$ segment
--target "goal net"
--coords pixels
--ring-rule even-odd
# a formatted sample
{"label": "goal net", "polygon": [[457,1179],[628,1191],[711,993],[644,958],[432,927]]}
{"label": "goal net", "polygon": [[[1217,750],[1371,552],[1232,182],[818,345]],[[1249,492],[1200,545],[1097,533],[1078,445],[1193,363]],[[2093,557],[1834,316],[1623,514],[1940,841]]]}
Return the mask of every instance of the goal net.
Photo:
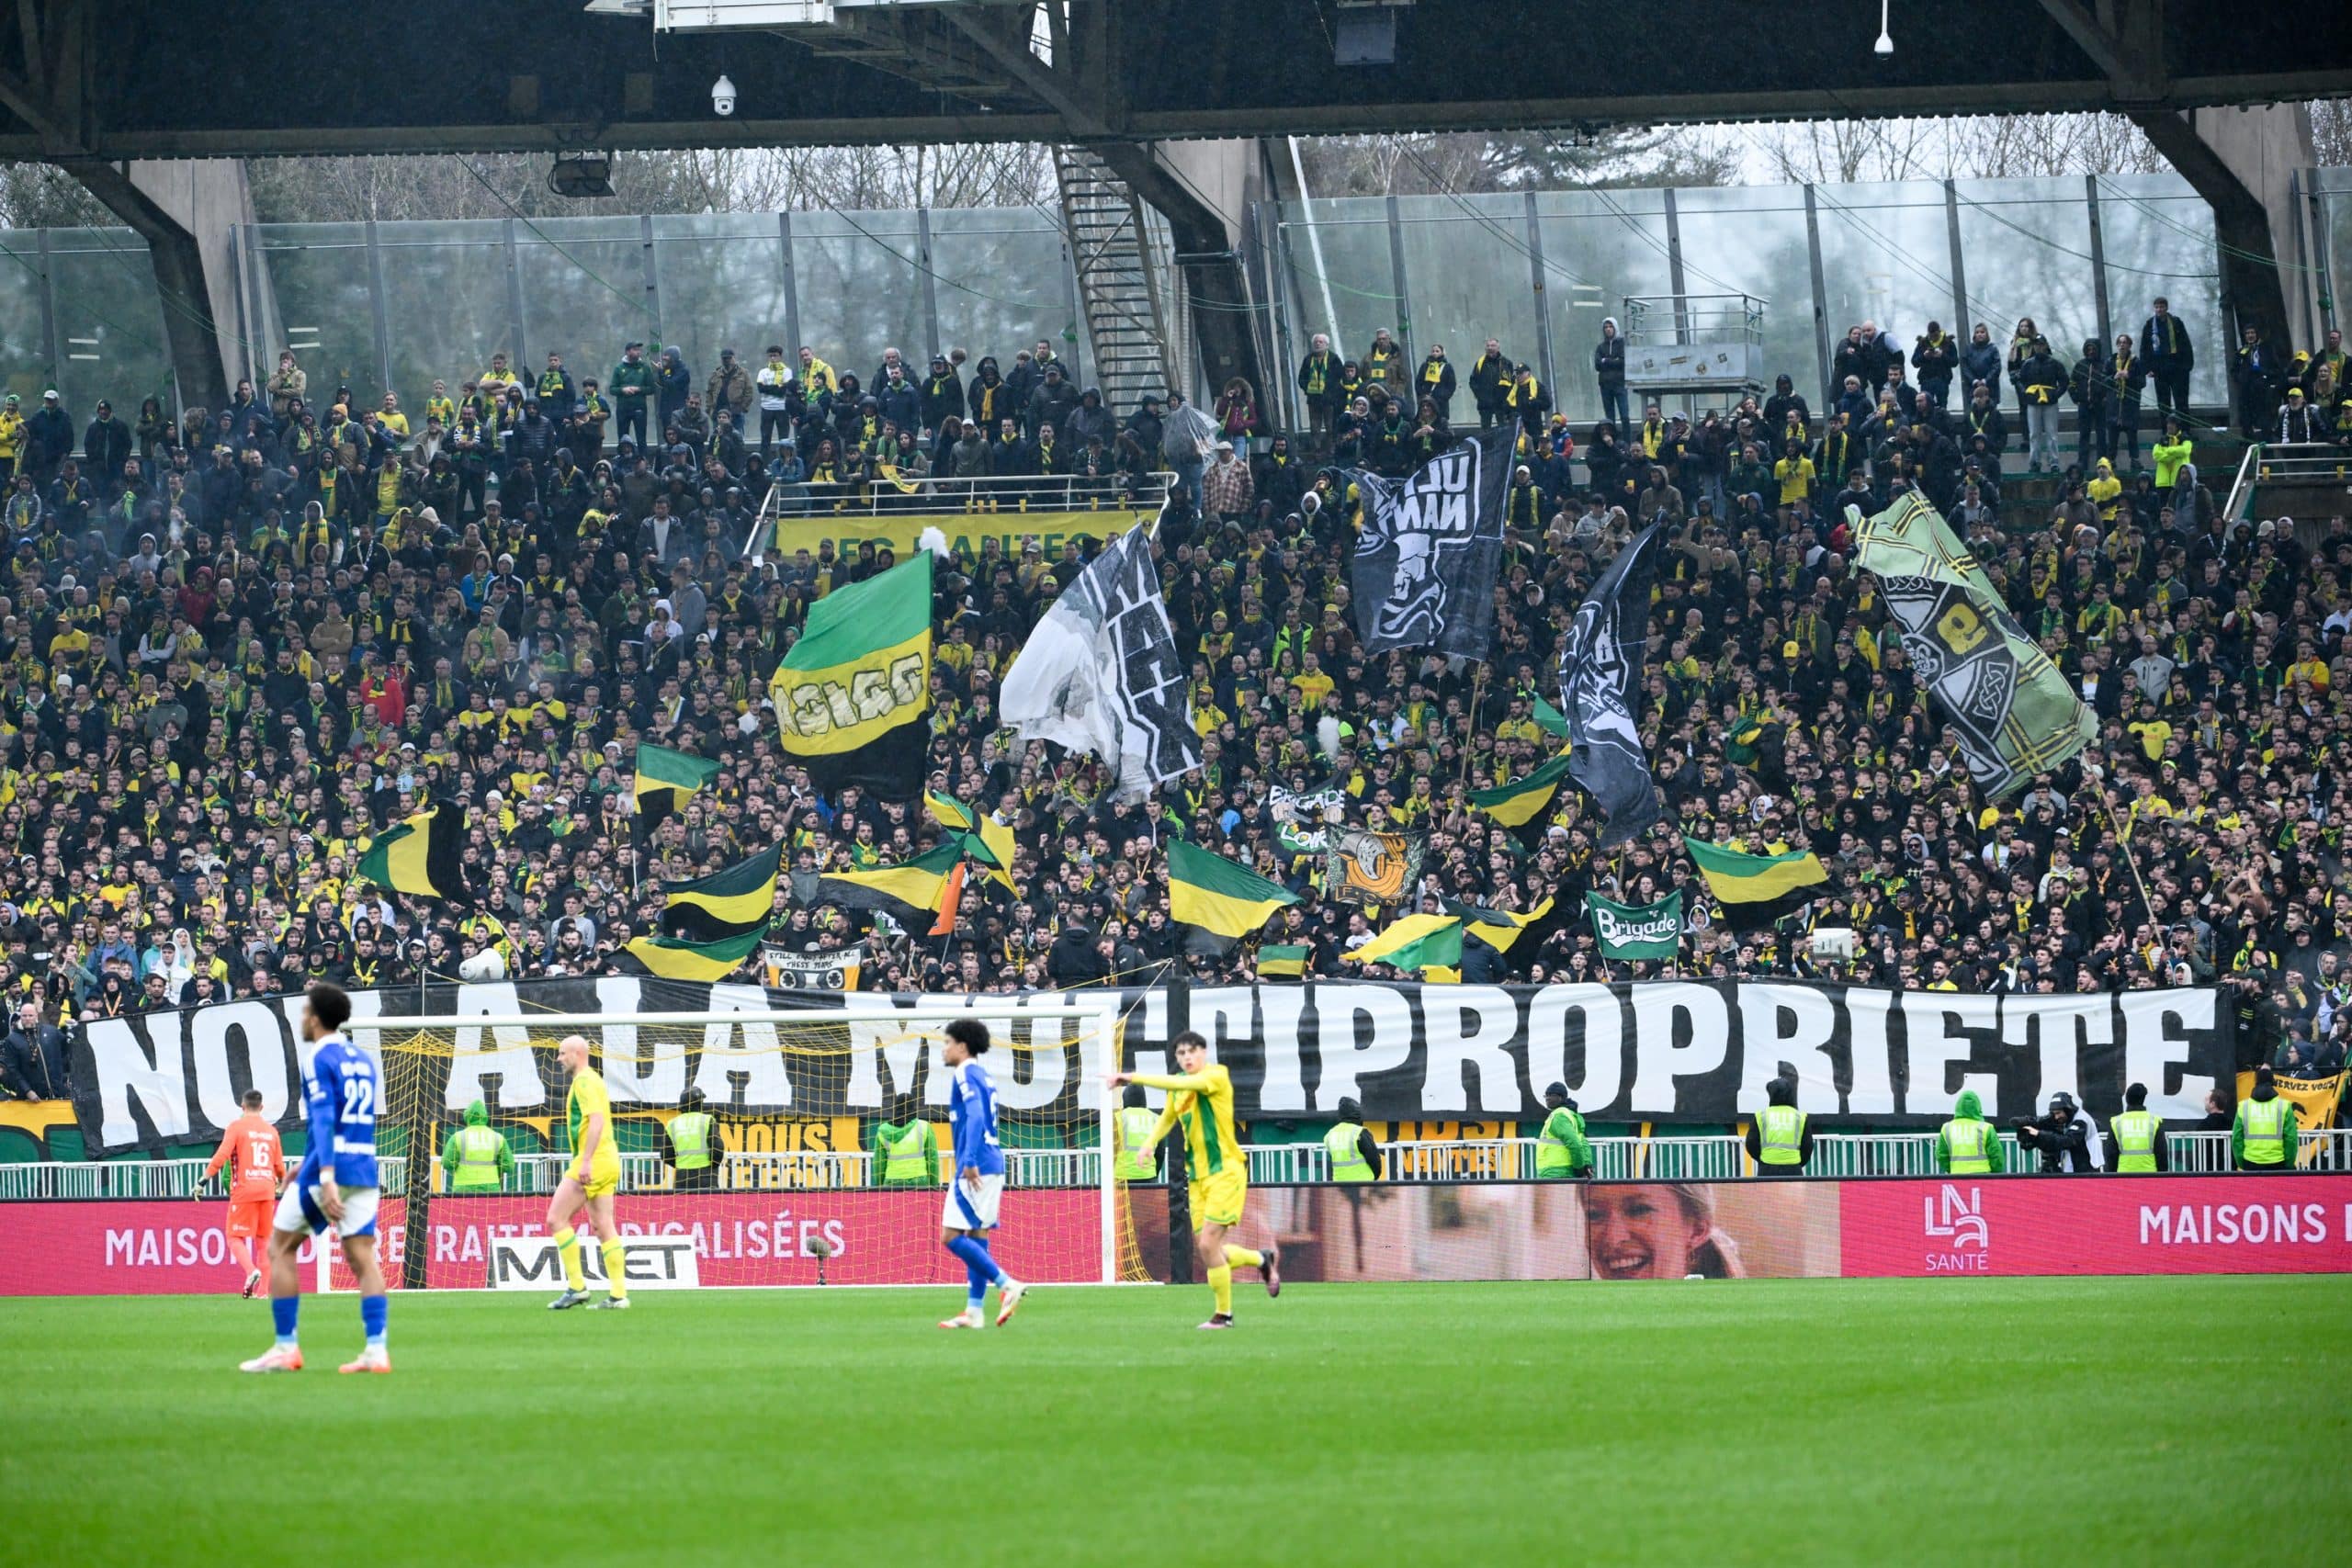
{"label": "goal net", "polygon": [[[953,1158],[943,1032],[955,1018],[977,1018],[990,1029],[992,1047],[981,1060],[995,1084],[1008,1179],[992,1250],[1015,1276],[1040,1282],[1091,1283],[1146,1279],[1112,1147],[1117,1127],[1102,1077],[1120,1060],[1117,998],[981,998],[960,1009],[927,998],[920,1010],[851,993],[828,1009],[674,1013],[548,1013],[353,1019],[353,1042],[379,1055],[385,1093],[379,1136],[384,1197],[378,1235],[388,1282],[395,1289],[556,1287],[547,1210],[575,1149],[560,1043],[581,1035],[609,1094],[621,1173],[614,1216],[628,1249],[629,1281],[717,1286],[961,1284],[964,1269],[940,1244]],[[321,1251],[319,1289],[350,1289],[356,1283],[336,1246]],[[602,1267],[593,1244],[582,1251],[592,1276]]]}

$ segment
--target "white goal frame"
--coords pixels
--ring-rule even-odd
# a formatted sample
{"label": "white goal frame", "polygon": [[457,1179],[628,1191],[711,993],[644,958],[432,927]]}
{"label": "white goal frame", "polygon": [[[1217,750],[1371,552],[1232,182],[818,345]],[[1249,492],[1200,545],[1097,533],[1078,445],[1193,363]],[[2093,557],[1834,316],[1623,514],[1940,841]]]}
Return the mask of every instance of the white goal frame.
{"label": "white goal frame", "polygon": [[[910,1033],[936,1034],[958,1019],[974,1019],[996,1031],[1056,1020],[1077,1021],[1081,1062],[1091,1065],[1101,1095],[1097,1131],[1100,1284],[1120,1283],[1115,1134],[1117,1100],[1105,1076],[1122,1068],[1119,1028],[1123,1014],[1116,991],[1094,997],[1071,992],[1022,1005],[978,999],[970,1006],[892,1007],[876,993],[869,1004],[861,993],[842,993],[845,1007],[829,1008],[588,1013],[561,1012],[355,1016],[345,1025],[355,1044],[380,1049],[382,1034],[453,1033],[488,1030],[527,1031],[534,1039],[573,1031],[602,1038],[595,1032],[615,1026],[680,1028],[756,1025],[782,1028],[808,1024],[888,1026]],[[333,1259],[340,1248],[329,1232],[316,1239],[316,1291],[331,1293]],[[410,1180],[431,1180],[431,1170],[411,1156]]]}

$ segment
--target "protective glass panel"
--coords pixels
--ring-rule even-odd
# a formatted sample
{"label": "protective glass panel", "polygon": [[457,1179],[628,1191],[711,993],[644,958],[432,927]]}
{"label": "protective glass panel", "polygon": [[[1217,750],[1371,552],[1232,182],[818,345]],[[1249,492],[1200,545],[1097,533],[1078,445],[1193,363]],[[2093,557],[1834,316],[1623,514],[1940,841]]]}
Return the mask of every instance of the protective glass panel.
{"label": "protective glass panel", "polygon": [[[1581,428],[1598,421],[1600,412],[1599,390],[1590,367],[1604,317],[1619,318],[1621,331],[1634,335],[1624,304],[1628,296],[1666,299],[1673,290],[1662,195],[1655,190],[1625,190],[1540,193],[1537,201],[1546,269],[1545,309],[1549,311],[1559,384],[1552,389],[1555,408]],[[1647,330],[1664,341],[1672,341],[1671,308],[1655,313]]]}
{"label": "protective glass panel", "polygon": [[1416,367],[1434,342],[1443,344],[1459,384],[1450,416],[1456,425],[1476,424],[1476,406],[1465,383],[1487,336],[1498,338],[1504,353],[1518,362],[1538,360],[1537,308],[1523,196],[1421,197],[1400,204],[1400,229],[1412,314],[1406,345]]}
{"label": "protective glass panel", "polygon": [[640,224],[636,217],[594,217],[518,221],[516,238],[526,300],[524,332],[526,345],[542,363],[548,351],[561,352],[576,376],[594,372],[604,380],[629,341],[644,341],[650,346],[661,340],[648,294]]}
{"label": "protective glass panel", "polygon": [[[774,214],[707,214],[654,219],[655,254],[665,342],[676,346],[696,373],[697,389],[704,389],[719,364],[721,349],[731,348],[748,374],[756,374],[770,344],[785,347],[789,364],[795,345],[786,344],[781,231]],[[750,416],[750,430],[757,431],[756,414]]]}
{"label": "protective glass panel", "polygon": [[[1824,310],[1833,355],[1852,328],[1870,322],[1893,334],[1906,353],[1931,319],[1949,328],[1955,319],[1949,222],[1943,186],[1931,182],[1884,182],[1815,186],[1824,280]],[[1972,289],[1971,320],[1995,315],[1973,297],[1984,291]],[[1995,324],[1994,340],[2002,342],[2005,320]]]}
{"label": "protective glass panel", "polygon": [[1820,369],[1813,319],[1809,243],[1801,186],[1767,186],[1678,189],[1677,216],[1688,293],[1694,295],[1744,293],[1762,299],[1763,378],[1769,390],[1773,378],[1784,373],[1817,413],[1821,408]]}
{"label": "protective glass panel", "polygon": [[6,343],[7,353],[0,358],[0,395],[15,393],[25,414],[39,407],[41,391],[55,384],[56,368],[45,359],[38,231],[0,231],[0,343]]}
{"label": "protective glass panel", "polygon": [[453,399],[464,380],[479,377],[490,365],[492,353],[506,352],[510,366],[527,380],[545,359],[519,364],[511,321],[511,299],[503,225],[496,221],[393,221],[378,224],[378,237],[385,291],[393,386],[416,434],[424,432],[424,408],[435,380],[443,381]]}
{"label": "protective glass panel", "polygon": [[[109,399],[119,418],[134,423],[141,399],[156,395],[171,407],[175,385],[157,288],[145,243],[126,230],[60,229],[50,234],[50,262],[58,355],[56,386],[65,409],[74,418],[77,440],[100,398]],[[40,388],[33,388],[22,404],[27,414],[39,407]],[[30,344],[41,342],[36,295]]]}
{"label": "protective glass panel", "polygon": [[1057,344],[1057,354],[1080,367],[1081,379],[1091,381],[1091,344],[1074,310],[1061,229],[1046,212],[1034,209],[930,209],[931,255],[941,342],[909,350],[918,375],[926,367],[929,353],[962,348],[968,356],[960,372],[968,381],[981,357],[992,355],[1007,368],[1016,353],[1043,338]]}
{"label": "protective glass panel", "polygon": [[2189,396],[2194,404],[2225,404],[2226,363],[2213,220],[2211,207],[2178,175],[2107,175],[2098,178],[2099,212],[2113,333],[2137,333],[2150,315],[2153,299],[2160,294],[2191,333],[2199,355],[2192,370]]}
{"label": "protective glass panel", "polygon": [[2087,194],[2080,176],[1958,182],[1960,238],[1973,310],[1993,325],[1993,338],[2005,348],[2019,317],[2031,317],[2062,366],[2070,367],[2082,355],[2084,341],[2102,336],[2091,257]]}
{"label": "protective glass panel", "polygon": [[1333,351],[1343,359],[1362,356],[1379,327],[1396,331],[1402,304],[1396,299],[1385,198],[1351,197],[1282,205],[1293,270],[1293,294],[1301,325],[1295,333],[1294,362],[1283,368],[1286,376],[1295,373],[1296,358],[1307,353],[1315,332],[1329,333]]}
{"label": "protective glass panel", "polygon": [[[377,356],[366,225],[358,223],[271,224],[261,231],[260,250],[288,345],[306,374],[310,405],[324,414],[339,388],[348,388],[357,402],[353,414],[380,402],[382,370]],[[277,355],[270,352],[266,362],[274,368]]]}
{"label": "protective glass panel", "polygon": [[887,347],[897,346],[909,360],[928,356],[930,335],[923,314],[916,214],[910,210],[843,212],[794,213],[792,224],[795,277],[803,342],[839,371],[869,381]]}

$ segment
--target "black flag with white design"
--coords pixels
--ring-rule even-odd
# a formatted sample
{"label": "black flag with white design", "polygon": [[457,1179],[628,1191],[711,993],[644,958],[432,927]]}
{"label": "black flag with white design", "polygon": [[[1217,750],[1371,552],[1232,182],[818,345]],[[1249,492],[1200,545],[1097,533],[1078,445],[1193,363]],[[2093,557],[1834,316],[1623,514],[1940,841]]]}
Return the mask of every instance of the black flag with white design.
{"label": "black flag with white design", "polygon": [[1662,807],[1633,714],[1643,681],[1657,524],[1654,523],[1619,552],[1578,608],[1563,642],[1561,709],[1568,723],[1571,746],[1569,775],[1601,806],[1606,821],[1598,841],[1604,849],[1624,841],[1660,818]]}
{"label": "black flag with white design", "polygon": [[1361,646],[1369,653],[1428,645],[1442,654],[1486,660],[1494,637],[1493,591],[1499,573],[1515,432],[1500,428],[1464,441],[1399,479],[1355,470],[1352,474],[1364,512],[1350,573]]}

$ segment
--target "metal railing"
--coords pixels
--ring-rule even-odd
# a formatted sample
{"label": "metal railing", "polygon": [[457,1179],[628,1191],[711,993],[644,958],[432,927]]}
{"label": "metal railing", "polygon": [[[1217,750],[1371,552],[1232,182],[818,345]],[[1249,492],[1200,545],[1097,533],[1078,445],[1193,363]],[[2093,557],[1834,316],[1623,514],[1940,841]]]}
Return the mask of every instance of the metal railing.
{"label": "metal railing", "polygon": [[1140,511],[1157,514],[1175,477],[1171,471],[1155,470],[1132,476],[1118,472],[1093,478],[1076,474],[991,476],[967,479],[929,476],[911,481],[910,488],[877,476],[858,484],[802,482],[771,484],[744,553],[751,556],[774,546],[775,524],[824,523],[827,519],[968,513],[994,516],[993,530],[1019,533],[1019,513]]}
{"label": "metal railing", "polygon": [[[203,1182],[203,1159],[137,1161],[0,1163],[0,1201],[222,1198],[220,1181]],[[1753,1171],[1737,1135],[1591,1139],[1598,1178],[1615,1180],[1715,1181],[1738,1179]],[[1533,1179],[1539,1139],[1396,1141],[1383,1145],[1386,1181],[1470,1182]],[[720,1164],[719,1190],[732,1191],[853,1190],[868,1186],[873,1156],[865,1152],[814,1150],[727,1154]],[[1936,1176],[1932,1133],[1818,1134],[1807,1176],[1835,1178]],[[1098,1149],[1007,1149],[1008,1187],[1035,1189],[1092,1188],[1100,1179]],[[1246,1151],[1250,1182],[1262,1185],[1315,1184],[1329,1180],[1329,1154],[1321,1143],[1250,1145]],[[2230,1132],[2177,1131],[2165,1134],[2170,1169],[2177,1174],[2221,1174],[2233,1169]],[[2352,1128],[2301,1132],[2297,1168],[2312,1171],[2352,1171]],[[518,1156],[501,1192],[541,1196],[553,1192],[571,1156],[560,1152]],[[650,1192],[673,1190],[668,1162],[655,1153],[629,1153],[623,1155],[623,1191]],[[2012,1134],[1999,1134],[2009,1175],[2038,1171],[2039,1157],[2021,1153]],[[388,1156],[379,1161],[386,1195],[406,1194],[407,1160]],[[446,1195],[446,1179],[436,1167],[433,1189]]]}

